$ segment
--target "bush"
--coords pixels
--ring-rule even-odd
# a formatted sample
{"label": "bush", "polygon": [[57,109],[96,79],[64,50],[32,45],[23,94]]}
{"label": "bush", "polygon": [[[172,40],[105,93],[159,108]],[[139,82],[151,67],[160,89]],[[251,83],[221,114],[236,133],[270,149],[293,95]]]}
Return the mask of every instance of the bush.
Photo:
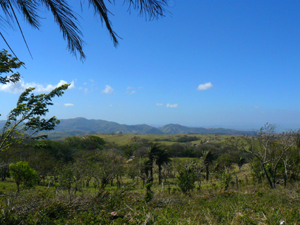
{"label": "bush", "polygon": [[195,175],[195,173],[192,167],[193,166],[187,166],[185,167],[183,171],[179,172],[178,182],[177,180],[177,182],[179,187],[183,193],[187,193],[194,189],[195,188],[195,184],[194,184],[197,179]]}
{"label": "bush", "polygon": [[20,191],[20,186],[21,184],[24,188],[28,188],[33,187],[36,183],[38,178],[37,176],[37,172],[29,166],[28,162],[25,162],[21,161],[19,162],[10,164],[9,169],[10,169],[10,173],[15,182],[16,183],[18,192]]}

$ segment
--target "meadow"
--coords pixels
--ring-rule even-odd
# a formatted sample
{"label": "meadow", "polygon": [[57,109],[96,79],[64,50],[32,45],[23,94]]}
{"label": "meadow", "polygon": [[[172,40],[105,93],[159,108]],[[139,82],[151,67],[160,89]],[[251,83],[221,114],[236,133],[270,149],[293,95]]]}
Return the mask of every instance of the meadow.
{"label": "meadow", "polygon": [[[23,184],[18,193],[15,177],[7,175],[4,180],[0,182],[0,203],[1,207],[0,224],[181,224],[279,224],[282,220],[288,224],[300,224],[300,181],[289,172],[287,186],[283,184],[284,173],[281,166],[278,170],[276,186],[271,188],[265,175],[253,158],[243,155],[245,159],[242,164],[238,161],[243,152],[238,152],[225,141],[229,138],[240,136],[183,134],[179,135],[138,135],[100,134],[93,137],[74,137],[56,142],[52,141],[35,142],[27,146],[19,146],[11,149],[11,161],[26,161],[38,173],[38,180],[33,181],[32,185]],[[200,157],[173,157],[169,155],[171,160],[159,169],[158,158],[154,159],[152,166],[149,162],[151,150],[156,146],[161,152],[169,152],[168,147],[176,144],[183,145],[185,151],[203,152]],[[209,151],[213,154],[209,165],[205,159]],[[136,147],[128,156],[127,147],[132,145]],[[206,179],[206,163],[209,170],[209,180]],[[91,144],[100,143],[94,151]],[[67,159],[63,154],[72,154]],[[159,173],[161,173],[161,183],[159,183]],[[300,170],[298,165],[294,172]],[[197,140],[189,139],[196,136]],[[140,154],[143,149],[145,155]],[[153,173],[151,178],[151,168]],[[82,146],[77,148],[73,146]]]}

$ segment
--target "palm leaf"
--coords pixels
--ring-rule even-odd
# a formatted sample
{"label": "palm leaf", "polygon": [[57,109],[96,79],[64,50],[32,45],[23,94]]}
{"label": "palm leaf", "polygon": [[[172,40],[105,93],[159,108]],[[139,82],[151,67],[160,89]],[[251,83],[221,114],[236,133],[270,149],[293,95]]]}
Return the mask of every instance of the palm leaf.
{"label": "palm leaf", "polygon": [[38,29],[40,25],[39,21],[37,20],[40,19],[40,18],[37,13],[38,4],[36,1],[28,0],[14,0],[15,5],[19,8],[21,12],[29,23],[29,24]]}
{"label": "palm leaf", "polygon": [[167,0],[124,0],[125,3],[126,1],[129,5],[128,11],[130,12],[131,8],[135,9],[133,10],[138,10],[140,15],[143,16],[145,16],[146,20],[148,18],[149,20],[154,19],[156,19],[164,16],[165,12],[165,7],[168,5]]}
{"label": "palm leaf", "polygon": [[107,28],[112,39],[115,47],[116,46],[118,45],[118,41],[117,39],[118,35],[114,32],[112,28],[111,23],[108,17],[108,13],[110,13],[107,8],[103,1],[104,0],[89,0],[89,4],[93,6],[95,10],[95,14],[99,14],[100,16],[101,21],[105,23],[106,27]]}
{"label": "palm leaf", "polygon": [[58,23],[61,30],[63,34],[64,39],[67,39],[68,44],[68,48],[76,57],[76,51],[78,51],[81,59],[85,59],[86,57],[83,51],[83,40],[81,39],[82,33],[77,26],[78,21],[76,17],[74,16],[73,12],[65,0],[40,0],[52,13],[56,22]]}

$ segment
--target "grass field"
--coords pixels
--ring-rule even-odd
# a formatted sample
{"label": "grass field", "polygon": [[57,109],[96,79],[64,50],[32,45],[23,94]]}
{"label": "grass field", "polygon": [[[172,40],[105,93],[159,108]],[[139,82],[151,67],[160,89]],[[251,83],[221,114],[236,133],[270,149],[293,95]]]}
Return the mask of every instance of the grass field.
{"label": "grass field", "polygon": [[229,135],[207,134],[187,134],[165,135],[149,135],[127,134],[110,134],[104,133],[106,134],[96,134],[96,136],[98,136],[102,138],[107,142],[109,143],[113,143],[119,145],[123,145],[135,143],[156,142],[166,145],[171,145],[176,143],[188,143],[184,142],[178,142],[178,139],[184,137],[184,136],[191,137],[195,137],[199,140],[192,141],[188,141],[188,142],[189,143],[194,144],[200,144],[201,141],[206,141],[212,143],[220,143],[224,141],[224,140],[233,135]]}
{"label": "grass field", "polygon": [[[232,182],[228,190],[224,191],[221,187],[220,180],[215,178],[208,181],[202,181],[201,188],[197,188],[188,195],[182,194],[176,183],[176,178],[169,179],[162,185],[158,185],[156,176],[152,190],[154,194],[153,199],[148,203],[144,201],[145,191],[141,180],[133,180],[127,177],[123,177],[121,188],[108,185],[104,191],[92,186],[88,188],[84,187],[76,193],[68,194],[66,190],[55,187],[47,187],[47,180],[41,185],[29,190],[23,190],[20,194],[16,194],[16,184],[10,179],[0,183],[0,203],[2,210],[0,214],[0,224],[123,224],[214,224],[237,224],[278,224],[283,220],[288,224],[300,224],[300,194],[299,183],[290,184],[285,190],[281,185],[274,189],[269,189],[267,183],[251,183],[249,165],[243,165],[241,172],[236,165],[232,171],[234,181],[237,174],[240,186]],[[177,160],[186,161],[192,159],[182,158]],[[249,184],[245,180],[246,174],[249,178]]]}

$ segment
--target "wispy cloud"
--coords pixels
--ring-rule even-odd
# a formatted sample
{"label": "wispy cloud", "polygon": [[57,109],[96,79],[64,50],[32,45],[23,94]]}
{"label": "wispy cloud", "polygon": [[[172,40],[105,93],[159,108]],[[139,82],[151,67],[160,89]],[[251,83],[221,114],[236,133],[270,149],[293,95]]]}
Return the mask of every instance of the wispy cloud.
{"label": "wispy cloud", "polygon": [[75,105],[71,103],[70,103],[65,103],[64,106],[67,107],[71,107]]}
{"label": "wispy cloud", "polygon": [[104,90],[103,89],[101,93],[109,94],[114,92],[114,90],[111,86],[107,85],[106,86]]}
{"label": "wispy cloud", "polygon": [[[130,87],[130,86],[126,88],[126,91],[127,89],[126,94],[132,95],[130,94],[134,94],[137,92],[133,89],[136,89],[134,87]],[[131,90],[133,91],[130,91]]]}
{"label": "wispy cloud", "polygon": [[169,104],[169,102],[166,106],[166,107],[173,108],[177,108],[178,106],[178,104]]}
{"label": "wispy cloud", "polygon": [[164,104],[160,103],[156,103],[156,106],[162,106]]}
{"label": "wispy cloud", "polygon": [[[0,84],[0,91],[5,92],[7,92],[15,94],[22,93],[26,88],[33,87],[36,89],[33,91],[37,93],[42,92],[49,92],[58,87],[64,84],[65,84],[69,83],[61,79],[60,82],[56,85],[51,85],[51,84],[44,86],[46,85],[36,83],[34,82],[30,83],[26,83],[22,80],[18,82],[14,84],[15,83],[10,83],[3,85],[4,84]],[[73,82],[72,80],[71,84],[68,89],[76,88],[75,87],[74,80]]]}
{"label": "wispy cloud", "polygon": [[199,91],[207,90],[212,88],[214,86],[210,83],[212,82],[207,82],[209,83],[201,84],[199,85],[197,89]]}

